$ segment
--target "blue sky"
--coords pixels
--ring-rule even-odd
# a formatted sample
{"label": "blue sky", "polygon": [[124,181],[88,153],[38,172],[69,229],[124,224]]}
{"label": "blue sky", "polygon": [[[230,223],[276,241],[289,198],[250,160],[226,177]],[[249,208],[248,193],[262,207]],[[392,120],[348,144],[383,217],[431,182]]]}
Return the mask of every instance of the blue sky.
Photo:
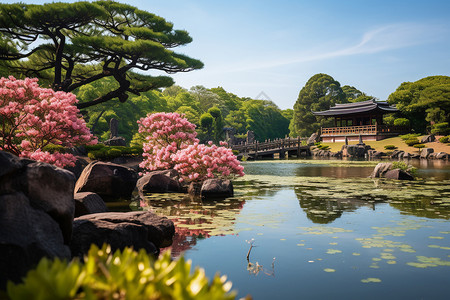
{"label": "blue sky", "polygon": [[[296,1],[232,0],[225,1],[201,0],[131,0],[122,1],[158,15],[173,23],[175,29],[186,29],[194,39],[191,44],[175,50],[201,60],[206,64],[203,70],[173,75],[177,84],[187,88],[196,85],[202,85],[208,88],[221,86],[226,90],[242,97],[255,97],[263,90],[281,109],[292,108],[300,90],[311,76],[318,73],[327,73],[343,85],[351,85],[381,100],[385,100],[403,81],[414,81],[430,75],[450,75],[450,0],[409,1],[383,0],[362,1],[300,0]],[[21,1],[25,3],[46,3],[50,1]],[[10,3],[15,1],[1,1]]]}

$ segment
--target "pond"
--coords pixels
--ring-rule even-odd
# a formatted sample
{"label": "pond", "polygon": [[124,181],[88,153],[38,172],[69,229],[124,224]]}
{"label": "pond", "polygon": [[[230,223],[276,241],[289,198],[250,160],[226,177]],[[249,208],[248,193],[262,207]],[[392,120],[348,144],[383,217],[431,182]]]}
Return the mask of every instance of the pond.
{"label": "pond", "polygon": [[171,251],[175,257],[183,253],[196,266],[202,266],[210,278],[217,272],[227,275],[240,298],[250,294],[256,299],[445,299],[450,293],[450,162],[417,162],[419,180],[411,182],[392,181],[368,178],[377,162],[332,160],[273,160],[244,163],[246,175],[234,182],[235,197],[220,201],[202,201],[179,194],[149,195],[141,203],[142,209],[147,209],[168,217],[175,222],[177,231]]}

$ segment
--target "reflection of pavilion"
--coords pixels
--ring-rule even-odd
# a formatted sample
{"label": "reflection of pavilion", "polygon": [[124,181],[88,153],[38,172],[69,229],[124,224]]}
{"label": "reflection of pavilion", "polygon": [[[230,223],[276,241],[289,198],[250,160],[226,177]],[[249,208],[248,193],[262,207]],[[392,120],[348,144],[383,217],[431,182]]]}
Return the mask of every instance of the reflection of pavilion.
{"label": "reflection of pavilion", "polygon": [[169,218],[174,222],[175,228],[175,234],[171,248],[172,254],[174,257],[178,256],[183,252],[191,248],[197,244],[198,239],[202,239],[217,235],[235,234],[234,224],[236,216],[243,207],[245,200],[233,199],[228,199],[217,201],[208,201],[204,202],[198,198],[192,198],[184,194],[162,194],[156,195],[154,194],[140,200],[142,208],[152,211],[157,214]]}
{"label": "reflection of pavilion", "polygon": [[370,207],[375,211],[375,204],[362,200],[352,198],[348,199],[334,199],[332,200],[315,197],[303,192],[301,189],[296,188],[295,192],[299,201],[300,206],[305,212],[307,216],[312,222],[320,224],[327,224],[332,222],[338,218],[346,211],[350,212],[354,211],[360,207]]}

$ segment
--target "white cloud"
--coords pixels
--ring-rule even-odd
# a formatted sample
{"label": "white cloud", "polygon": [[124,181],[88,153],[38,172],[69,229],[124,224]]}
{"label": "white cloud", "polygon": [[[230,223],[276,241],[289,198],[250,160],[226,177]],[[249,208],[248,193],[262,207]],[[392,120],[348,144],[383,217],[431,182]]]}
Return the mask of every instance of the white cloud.
{"label": "white cloud", "polygon": [[435,41],[444,33],[444,29],[440,26],[411,23],[401,23],[399,24],[393,24],[380,27],[365,32],[360,39],[351,46],[339,49],[333,49],[328,45],[319,47],[329,49],[329,51],[312,53],[307,51],[303,51],[281,60],[270,60],[254,62],[249,61],[241,62],[239,66],[233,67],[228,66],[219,72],[241,72],[258,70],[272,68],[282,66],[329,59],[339,57],[355,55],[371,54],[428,43]]}

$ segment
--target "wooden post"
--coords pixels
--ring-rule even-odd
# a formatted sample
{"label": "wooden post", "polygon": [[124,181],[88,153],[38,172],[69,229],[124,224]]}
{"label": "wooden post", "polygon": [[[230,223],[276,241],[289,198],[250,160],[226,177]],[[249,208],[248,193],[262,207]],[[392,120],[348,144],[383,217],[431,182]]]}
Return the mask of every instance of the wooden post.
{"label": "wooden post", "polygon": [[255,161],[257,160],[258,152],[258,141],[255,141],[255,159],[254,157]]}

